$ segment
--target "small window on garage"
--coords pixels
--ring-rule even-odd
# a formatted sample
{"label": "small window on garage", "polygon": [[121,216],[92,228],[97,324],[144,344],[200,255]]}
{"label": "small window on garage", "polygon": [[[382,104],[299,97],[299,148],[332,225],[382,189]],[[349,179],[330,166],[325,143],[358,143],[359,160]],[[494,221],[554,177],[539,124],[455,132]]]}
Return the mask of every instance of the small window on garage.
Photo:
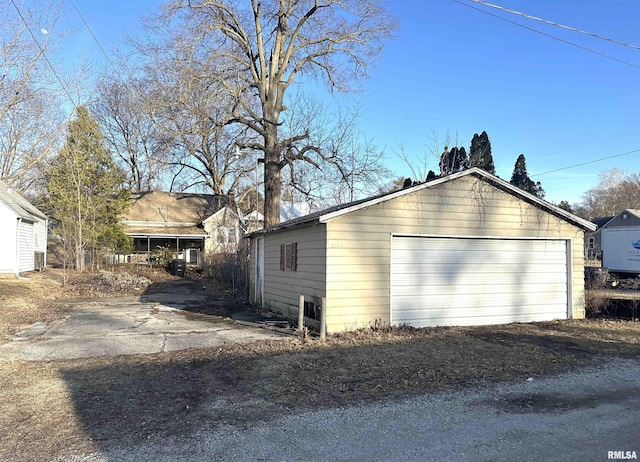
{"label": "small window on garage", "polygon": [[297,267],[297,243],[289,243],[280,245],[280,270],[296,271]]}

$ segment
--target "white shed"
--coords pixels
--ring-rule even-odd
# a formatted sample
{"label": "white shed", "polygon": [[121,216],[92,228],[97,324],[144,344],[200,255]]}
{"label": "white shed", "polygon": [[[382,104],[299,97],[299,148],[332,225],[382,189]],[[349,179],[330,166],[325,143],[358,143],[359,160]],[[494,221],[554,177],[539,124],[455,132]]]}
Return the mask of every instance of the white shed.
{"label": "white shed", "polygon": [[12,273],[18,275],[19,273],[43,269],[46,264],[47,236],[47,217],[33,205],[5,183],[0,180],[0,273]]}

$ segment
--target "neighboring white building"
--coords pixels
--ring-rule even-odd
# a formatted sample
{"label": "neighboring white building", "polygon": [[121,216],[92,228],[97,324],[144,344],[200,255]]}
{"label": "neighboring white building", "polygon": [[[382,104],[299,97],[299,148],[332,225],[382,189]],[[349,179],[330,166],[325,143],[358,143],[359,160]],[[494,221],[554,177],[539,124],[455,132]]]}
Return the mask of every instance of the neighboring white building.
{"label": "neighboring white building", "polygon": [[47,216],[40,211],[5,183],[0,180],[0,243],[0,273],[12,273],[18,275],[19,273],[43,269],[46,264],[47,236]]}
{"label": "neighboring white building", "polygon": [[291,201],[281,200],[280,211],[280,221],[284,222],[296,219],[310,214],[314,212],[319,211],[319,208],[315,207],[311,204],[307,202],[301,201]]}

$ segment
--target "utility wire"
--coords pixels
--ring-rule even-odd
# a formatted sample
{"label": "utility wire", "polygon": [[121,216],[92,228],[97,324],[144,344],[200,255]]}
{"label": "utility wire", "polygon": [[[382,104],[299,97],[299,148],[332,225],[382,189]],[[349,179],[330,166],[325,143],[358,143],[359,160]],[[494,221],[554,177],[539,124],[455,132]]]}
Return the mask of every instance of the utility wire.
{"label": "utility wire", "polygon": [[561,171],[582,166],[587,165],[606,160],[640,152],[640,149],[630,151],[626,152],[605,157],[589,161],[560,168],[532,175],[530,175],[531,177],[544,175]]}
{"label": "utility wire", "polygon": [[16,10],[18,14],[41,53],[43,57],[51,69],[54,75],[62,88],[64,92],[72,103],[73,107],[77,109],[77,105],[71,96],[66,87],[57,73],[54,67],[46,55],[44,48],[42,47],[26,21],[21,11],[17,5],[14,0],[10,0]]}
{"label": "utility wire", "polygon": [[108,62],[114,70],[118,73],[118,70],[113,63],[109,57],[99,41],[89,25],[82,14],[74,1],[75,0],[70,0],[70,2],[76,11],[78,15],[91,35],[93,39],[96,43]]}
{"label": "utility wire", "polygon": [[471,0],[472,2],[500,10],[527,18],[567,30],[596,38],[620,45],[631,48],[636,50],[640,50],[640,46],[630,44],[613,39],[608,38],[600,35],[561,24],[548,20],[510,9],[497,5],[485,2],[481,0]]}
{"label": "utility wire", "polygon": [[480,8],[475,7],[459,0],[452,0],[455,2],[467,7],[483,13],[509,23],[525,29],[575,47],[611,60],[639,69],[640,69],[640,65],[637,65],[611,56],[574,43],[524,25],[497,15],[491,13]]}

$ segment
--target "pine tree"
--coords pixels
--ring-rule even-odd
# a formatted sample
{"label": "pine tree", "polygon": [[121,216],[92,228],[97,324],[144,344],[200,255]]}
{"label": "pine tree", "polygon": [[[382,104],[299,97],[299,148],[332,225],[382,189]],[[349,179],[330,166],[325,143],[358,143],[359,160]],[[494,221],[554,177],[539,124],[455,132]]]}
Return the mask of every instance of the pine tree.
{"label": "pine tree", "polygon": [[495,168],[491,151],[491,144],[485,130],[480,135],[474,134],[471,143],[469,154],[469,162],[471,167],[477,167],[495,176]]}
{"label": "pine tree", "polygon": [[535,182],[528,176],[525,156],[521,153],[516,161],[510,183],[511,184],[542,199],[545,194],[540,182]]}
{"label": "pine tree", "polygon": [[54,232],[62,236],[65,249],[65,256],[70,258],[77,270],[83,270],[83,255],[86,249],[95,253],[101,249],[109,249],[128,250],[131,246],[131,239],[124,234],[120,217],[127,211],[129,192],[125,186],[126,182],[124,173],[115,165],[109,152],[105,147],[102,133],[97,122],[85,106],[79,106],[76,112],[76,119],[70,122],[68,127],[66,141],[53,162],[47,177],[47,185],[48,195],[46,203],[55,224]]}
{"label": "pine tree", "polygon": [[568,201],[564,200],[563,200],[558,204],[557,205],[558,207],[570,213],[574,213],[573,207],[571,205]]}
{"label": "pine tree", "polygon": [[450,151],[445,145],[444,151],[441,156],[439,167],[440,167],[440,174],[444,176],[463,171],[469,168],[469,160],[466,151],[464,147],[458,148],[453,146]]}

